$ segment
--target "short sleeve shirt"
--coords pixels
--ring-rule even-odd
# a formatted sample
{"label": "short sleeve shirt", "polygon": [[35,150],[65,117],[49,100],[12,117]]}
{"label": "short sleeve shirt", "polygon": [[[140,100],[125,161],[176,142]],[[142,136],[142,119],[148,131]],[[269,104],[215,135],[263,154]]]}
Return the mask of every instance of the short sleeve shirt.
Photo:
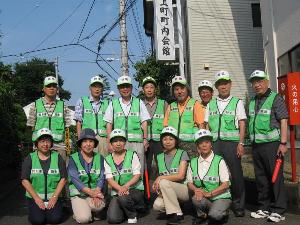
{"label": "short sleeve shirt", "polygon": [[[171,164],[174,158],[174,155],[171,155],[165,154],[165,161],[166,167],[169,171],[170,170]],[[190,162],[189,161],[190,159],[186,151],[184,151],[181,157],[180,163],[182,161]]]}

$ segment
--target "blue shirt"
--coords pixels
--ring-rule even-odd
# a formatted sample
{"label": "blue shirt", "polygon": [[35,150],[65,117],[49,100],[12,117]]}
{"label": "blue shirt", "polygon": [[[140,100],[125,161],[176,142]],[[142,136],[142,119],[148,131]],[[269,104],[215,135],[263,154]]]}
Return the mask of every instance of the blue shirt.
{"label": "blue shirt", "polygon": [[[79,176],[78,172],[77,167],[72,157],[71,156],[69,161],[68,168],[68,173],[70,178],[72,182],[79,191],[81,191],[85,186],[80,179]],[[97,187],[98,187],[102,190],[103,187],[105,182],[104,165],[104,159],[101,155],[100,159],[101,161],[101,168],[99,180],[97,182]],[[91,169],[92,165],[92,162],[88,163],[84,160],[80,151],[79,152],[79,157],[81,164],[84,168],[87,173],[89,173]]]}
{"label": "blue shirt", "polygon": [[[83,102],[81,97],[77,102],[75,107],[75,111],[74,120],[77,121],[82,122],[83,114]],[[100,101],[95,101],[91,95],[89,97],[90,102],[95,113],[98,113],[99,108],[102,102],[102,99],[98,100]]]}

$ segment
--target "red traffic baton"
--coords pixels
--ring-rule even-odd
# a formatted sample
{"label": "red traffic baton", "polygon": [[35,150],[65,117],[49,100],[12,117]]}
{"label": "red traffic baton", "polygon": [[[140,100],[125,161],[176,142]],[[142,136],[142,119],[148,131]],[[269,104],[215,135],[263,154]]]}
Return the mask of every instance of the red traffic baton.
{"label": "red traffic baton", "polygon": [[148,171],[146,168],[144,172],[145,181],[146,191],[148,201],[149,200],[151,196],[150,189],[149,178]]}
{"label": "red traffic baton", "polygon": [[281,168],[283,162],[283,158],[281,153],[280,152],[278,156],[277,154],[277,158],[276,161],[275,166],[272,177],[272,183],[274,184],[276,182],[280,168]]}

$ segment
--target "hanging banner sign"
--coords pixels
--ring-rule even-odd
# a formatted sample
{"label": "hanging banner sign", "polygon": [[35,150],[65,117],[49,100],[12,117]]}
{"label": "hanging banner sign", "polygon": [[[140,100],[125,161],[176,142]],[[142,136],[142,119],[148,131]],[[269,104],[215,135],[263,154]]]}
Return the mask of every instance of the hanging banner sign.
{"label": "hanging banner sign", "polygon": [[173,13],[172,0],[154,0],[154,30],[155,44],[156,56],[156,60],[169,61],[174,61],[175,59],[175,49],[174,30]]}

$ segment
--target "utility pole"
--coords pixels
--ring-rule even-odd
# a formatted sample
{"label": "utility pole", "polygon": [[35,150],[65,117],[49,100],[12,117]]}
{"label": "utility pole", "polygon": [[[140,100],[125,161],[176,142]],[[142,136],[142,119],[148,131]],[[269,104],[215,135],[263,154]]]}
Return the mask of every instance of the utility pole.
{"label": "utility pole", "polygon": [[121,51],[121,64],[122,76],[129,76],[128,62],[128,58],[127,39],[126,20],[125,9],[125,0],[120,0],[120,15],[122,15],[121,19],[120,20],[120,33]]}
{"label": "utility pole", "polygon": [[[58,57],[56,57],[54,62],[55,70],[55,76],[58,83],[59,78],[58,80]],[[57,84],[58,89],[57,96],[57,97],[55,98],[60,99],[59,96],[59,84]]]}

